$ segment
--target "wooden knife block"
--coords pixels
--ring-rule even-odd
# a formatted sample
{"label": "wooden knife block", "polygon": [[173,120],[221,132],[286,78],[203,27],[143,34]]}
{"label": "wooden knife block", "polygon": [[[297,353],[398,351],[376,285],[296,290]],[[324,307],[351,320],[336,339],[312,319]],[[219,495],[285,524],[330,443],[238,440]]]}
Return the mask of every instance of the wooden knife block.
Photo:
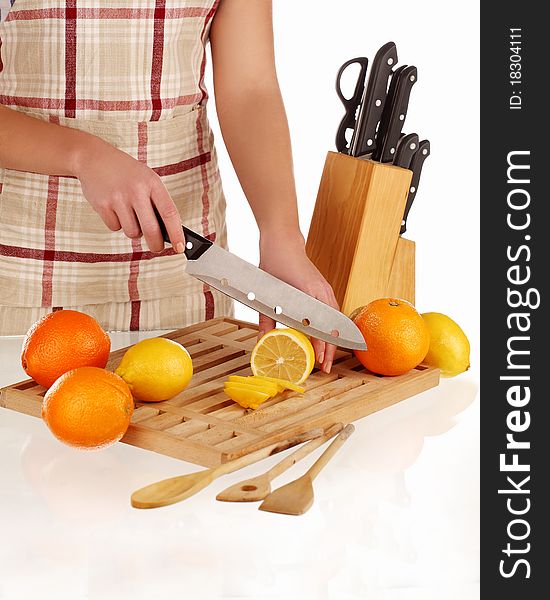
{"label": "wooden knife block", "polygon": [[306,249],[308,256],[332,286],[342,311],[349,315],[354,309],[380,297],[398,297],[415,303],[415,242],[402,238],[399,234],[406,201],[412,177],[412,172],[394,165],[365,160],[334,152],[329,152],[326,159],[307,240]]}

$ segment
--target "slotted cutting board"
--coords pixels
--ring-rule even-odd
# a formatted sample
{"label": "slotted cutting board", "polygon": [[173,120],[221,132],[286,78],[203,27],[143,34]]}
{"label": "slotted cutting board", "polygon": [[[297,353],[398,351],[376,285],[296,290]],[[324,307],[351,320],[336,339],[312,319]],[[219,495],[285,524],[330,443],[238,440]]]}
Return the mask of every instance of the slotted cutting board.
{"label": "slotted cutting board", "polygon": [[[183,344],[193,357],[194,375],[188,388],[171,400],[158,403],[137,402],[130,427],[122,440],[126,443],[205,466],[211,467],[304,432],[320,427],[326,428],[336,422],[348,423],[438,385],[439,370],[422,365],[404,375],[396,377],[379,377],[365,370],[351,352],[338,350],[331,374],[327,375],[316,368],[305,384],[306,392],[303,396],[288,391],[266,402],[256,412],[241,408],[223,393],[223,383],[229,374],[250,375],[249,358],[258,336],[257,325],[227,318],[218,318],[169,333],[163,336]],[[41,411],[41,403],[46,390],[31,379],[0,389],[0,406],[38,417]],[[117,367],[126,348],[111,353],[107,368],[113,370]]]}

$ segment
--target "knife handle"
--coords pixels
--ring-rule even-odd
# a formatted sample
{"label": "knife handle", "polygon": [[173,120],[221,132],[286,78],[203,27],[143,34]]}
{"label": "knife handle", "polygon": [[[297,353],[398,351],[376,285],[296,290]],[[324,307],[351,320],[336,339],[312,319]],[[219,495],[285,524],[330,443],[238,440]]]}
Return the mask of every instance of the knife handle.
{"label": "knife handle", "polygon": [[382,162],[392,162],[404,123],[406,118],[409,100],[412,88],[417,80],[417,70],[415,66],[407,66],[397,69],[393,74],[388,94],[388,99],[382,116],[378,133],[380,140],[372,159]]}
{"label": "knife handle", "polygon": [[[209,240],[190,229],[182,225],[185,239],[185,247],[184,254],[188,260],[196,260],[214,244]],[[167,243],[171,243],[170,239],[163,220],[160,215],[156,207],[153,208],[156,216],[163,239]]]}
{"label": "knife handle", "polygon": [[[336,136],[336,147],[339,153],[349,154],[350,150],[350,144],[346,138],[346,130],[355,130],[356,120],[356,114],[363,95],[368,64],[368,57],[358,57],[346,61],[340,68],[337,74],[336,83],[336,90],[339,98],[344,106],[346,112],[339,125]],[[355,86],[353,94],[349,99],[342,93],[341,79],[344,72],[351,64],[359,64],[360,70]]]}
{"label": "knife handle", "polygon": [[419,145],[419,137],[415,132],[410,134],[404,135],[403,134],[397,145],[394,157],[393,164],[402,168],[408,169],[410,166],[412,158]]}
{"label": "knife handle", "polygon": [[378,50],[372,62],[368,82],[361,101],[354,130],[349,152],[352,156],[359,157],[370,154],[375,150],[377,143],[377,128],[383,112],[387,94],[388,82],[393,68],[398,61],[397,50],[394,42],[388,42]]}
{"label": "knife handle", "polygon": [[417,150],[414,154],[409,168],[413,171],[413,175],[406,203],[404,214],[400,231],[400,236],[406,232],[406,228],[408,215],[417,193],[422,169],[425,160],[430,154],[430,143],[427,139],[420,142]]}

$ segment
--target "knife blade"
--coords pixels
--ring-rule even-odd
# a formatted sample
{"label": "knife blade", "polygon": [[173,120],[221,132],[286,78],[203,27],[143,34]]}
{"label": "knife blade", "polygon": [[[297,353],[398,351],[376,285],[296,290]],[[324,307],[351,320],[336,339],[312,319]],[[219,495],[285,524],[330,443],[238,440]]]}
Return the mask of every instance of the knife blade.
{"label": "knife blade", "polygon": [[377,137],[376,148],[372,158],[377,161],[384,162],[391,162],[393,159],[406,116],[411,91],[413,86],[417,80],[417,70],[415,66],[404,66],[395,70],[392,77],[384,110],[381,119]]}
{"label": "knife blade", "polygon": [[[366,345],[362,334],[352,320],[337,310],[236,256],[183,225],[185,240],[186,272],[214,288],[247,306],[287,326],[298,330],[309,336],[349,349],[366,349]],[[166,242],[170,242],[165,226],[157,211],[155,210],[163,238]]]}
{"label": "knife blade", "polygon": [[424,162],[430,154],[430,143],[428,140],[424,140],[419,143],[418,148],[412,158],[409,168],[413,173],[411,184],[405,207],[404,214],[400,231],[400,235],[402,235],[406,232],[406,228],[408,215],[417,193],[421,174]]}
{"label": "knife blade", "polygon": [[398,59],[396,46],[394,42],[388,42],[379,49],[374,58],[372,63],[367,86],[365,88],[350,146],[350,155],[357,157],[370,154],[376,149],[376,133],[386,101],[388,83],[392,70]]}
{"label": "knife blade", "polygon": [[415,133],[410,133],[412,134],[403,135],[399,141],[394,155],[393,164],[400,167],[407,169],[409,168],[412,158],[418,148],[419,142],[419,136]]}
{"label": "knife blade", "polygon": [[[336,91],[345,109],[345,114],[339,125],[336,136],[336,147],[339,153],[349,154],[351,149],[350,144],[346,138],[346,132],[349,130],[354,131],[356,124],[357,114],[364,92],[368,61],[368,57],[358,57],[346,61],[340,68],[337,74],[336,85]],[[343,92],[341,85],[341,79],[345,70],[352,64],[357,64],[361,67],[352,96],[347,99]]]}

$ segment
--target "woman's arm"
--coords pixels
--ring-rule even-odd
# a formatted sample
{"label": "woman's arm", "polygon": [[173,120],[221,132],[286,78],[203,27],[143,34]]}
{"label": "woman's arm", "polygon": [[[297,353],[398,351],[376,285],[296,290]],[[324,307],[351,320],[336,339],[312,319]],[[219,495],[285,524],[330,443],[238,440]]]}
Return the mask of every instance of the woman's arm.
{"label": "woman's arm", "polygon": [[86,132],[43,121],[0,105],[0,168],[5,168],[51,175],[72,176],[79,179],[85,196],[110,230],[115,231],[122,229],[128,237],[133,238],[144,236],[150,249],[159,252],[164,246],[152,204],[156,206],[165,223],[174,247],[183,253],[183,234],[179,214],[163,183],[155,172],[126,153],[117,149],[101,139]]}
{"label": "woman's arm", "polygon": [[[239,180],[252,209],[260,231],[260,267],[330,305],[338,307],[331,287],[306,256],[304,239],[299,228],[289,129],[275,69],[271,0],[222,0],[213,21],[210,35],[212,50],[216,107],[223,137]],[[336,347],[314,339],[317,358],[327,372],[331,367]],[[260,315],[260,331],[266,331],[274,327],[275,321]]]}

